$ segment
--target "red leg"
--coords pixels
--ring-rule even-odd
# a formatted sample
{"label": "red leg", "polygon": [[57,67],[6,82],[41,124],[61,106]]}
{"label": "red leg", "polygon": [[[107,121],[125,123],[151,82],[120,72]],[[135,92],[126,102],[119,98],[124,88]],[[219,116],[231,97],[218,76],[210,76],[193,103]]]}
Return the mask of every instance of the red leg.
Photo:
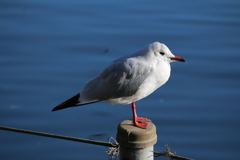
{"label": "red leg", "polygon": [[146,129],[149,124],[150,123],[146,123],[146,122],[150,122],[150,120],[146,118],[138,117],[136,111],[136,106],[134,102],[132,102],[131,107],[132,105],[133,120],[134,125],[141,128]]}

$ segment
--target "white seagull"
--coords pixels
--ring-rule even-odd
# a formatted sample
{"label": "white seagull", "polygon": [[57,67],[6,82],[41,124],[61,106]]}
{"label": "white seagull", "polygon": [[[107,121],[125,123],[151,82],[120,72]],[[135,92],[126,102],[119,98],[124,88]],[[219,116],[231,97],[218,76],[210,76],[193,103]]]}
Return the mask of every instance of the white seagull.
{"label": "white seagull", "polygon": [[167,82],[170,76],[171,67],[170,66],[170,62],[177,61],[186,62],[184,59],[173,55],[167,46],[162,43],[156,42],[150,44],[139,51],[133,54],[122,57],[114,61],[104,70],[95,78],[88,82],[83,88],[80,93],[71,98],[52,109],[54,111],[66,108],[84,105],[101,101],[105,101],[114,104],[131,104],[133,116],[133,124],[138,127],[146,129],[149,124],[150,119],[138,117],[136,111],[136,107],[135,102],[149,95],[158,88]]}

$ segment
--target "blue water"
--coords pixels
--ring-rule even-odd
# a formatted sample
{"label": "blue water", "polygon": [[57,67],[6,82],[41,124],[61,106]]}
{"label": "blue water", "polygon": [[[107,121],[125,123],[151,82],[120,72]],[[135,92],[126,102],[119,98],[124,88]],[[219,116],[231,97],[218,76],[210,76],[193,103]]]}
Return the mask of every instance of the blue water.
{"label": "blue water", "polygon": [[[79,92],[86,82],[98,74],[113,60],[124,55],[130,54],[155,41],[159,41],[165,43],[175,55],[182,57],[189,63],[172,63],[172,72],[170,80],[163,86],[148,97],[137,102],[139,116],[150,118],[157,127],[158,142],[155,146],[155,151],[165,151],[164,145],[169,144],[172,152],[176,151],[178,155],[184,156],[195,159],[214,160],[237,159],[240,146],[240,110],[239,106],[240,90],[240,18],[240,2],[232,0],[226,1],[221,0],[217,1],[160,1],[155,0],[145,1],[110,1],[106,0],[78,1],[56,1],[13,0],[0,2],[0,95],[0,125],[70,136],[106,141],[111,137],[115,137],[118,123],[131,117],[130,105],[113,105],[103,102],[56,112],[50,112],[53,107]],[[108,155],[104,152],[107,148],[98,146],[5,131],[0,131],[0,154],[2,160],[29,159],[41,160],[56,159],[60,160],[99,159],[108,159]]]}

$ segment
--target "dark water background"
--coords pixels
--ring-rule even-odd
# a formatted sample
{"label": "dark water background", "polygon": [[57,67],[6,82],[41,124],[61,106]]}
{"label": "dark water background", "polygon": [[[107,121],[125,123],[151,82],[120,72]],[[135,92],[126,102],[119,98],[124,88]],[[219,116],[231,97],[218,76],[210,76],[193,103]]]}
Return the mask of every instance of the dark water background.
{"label": "dark water background", "polygon": [[[137,103],[139,116],[149,117],[157,125],[158,142],[155,146],[155,151],[164,151],[164,145],[169,144],[173,152],[177,150],[177,154],[199,160],[215,160],[238,159],[240,146],[240,62],[240,1],[233,0],[197,1],[161,1],[157,0],[141,1],[113,1],[103,0],[81,1],[73,0],[69,1],[57,0],[50,1],[20,0],[0,1],[0,4],[0,118],[0,125],[91,139],[106,141],[111,137],[115,137],[117,125],[123,120],[131,118],[130,105],[112,105],[104,102],[55,112],[50,112],[54,106],[76,94],[87,81],[93,78],[113,60],[124,55],[132,53],[155,41],[159,41],[165,43],[175,55],[185,58],[189,63],[172,63],[172,74],[170,80],[162,87],[146,98]],[[4,131],[0,131],[0,160],[14,160],[18,159],[33,160],[50,160],[108,159],[108,155],[103,152],[108,149],[104,147]]]}

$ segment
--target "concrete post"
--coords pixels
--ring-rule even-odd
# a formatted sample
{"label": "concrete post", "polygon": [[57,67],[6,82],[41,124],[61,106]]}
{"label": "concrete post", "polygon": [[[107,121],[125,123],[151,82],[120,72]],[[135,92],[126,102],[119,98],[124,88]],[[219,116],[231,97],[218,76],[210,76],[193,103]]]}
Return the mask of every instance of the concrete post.
{"label": "concrete post", "polygon": [[149,122],[150,124],[147,129],[142,129],[133,125],[132,120],[126,120],[122,122],[121,122],[118,127],[117,137],[117,141],[120,145],[120,160],[151,160],[155,159],[153,153],[154,149],[153,145],[156,144],[157,140],[156,129],[155,125],[151,122]]}

